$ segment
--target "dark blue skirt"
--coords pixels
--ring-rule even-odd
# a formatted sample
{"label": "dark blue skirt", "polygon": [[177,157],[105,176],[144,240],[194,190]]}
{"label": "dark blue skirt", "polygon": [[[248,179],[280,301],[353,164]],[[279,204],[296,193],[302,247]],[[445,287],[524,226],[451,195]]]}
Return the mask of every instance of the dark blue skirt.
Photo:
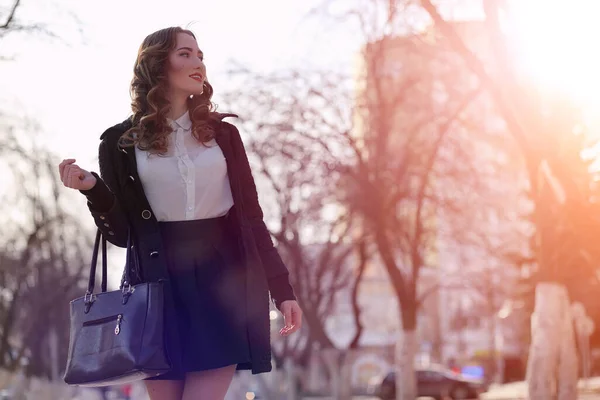
{"label": "dark blue skirt", "polygon": [[[226,217],[172,222],[159,222],[160,229],[168,264],[169,279],[174,308],[165,310],[175,316],[166,320],[176,320],[178,337],[166,339],[167,349],[171,356],[178,359],[173,370],[168,373],[152,379],[184,379],[186,372],[207,370],[237,364],[250,363],[250,354],[246,320],[246,304],[245,273],[240,255],[237,234],[230,226]],[[175,355],[167,344],[176,339],[181,347]]]}

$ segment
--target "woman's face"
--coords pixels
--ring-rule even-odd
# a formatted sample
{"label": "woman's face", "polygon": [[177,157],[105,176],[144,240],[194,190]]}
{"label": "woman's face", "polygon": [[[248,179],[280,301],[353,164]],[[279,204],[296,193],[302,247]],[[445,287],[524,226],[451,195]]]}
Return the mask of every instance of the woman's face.
{"label": "woman's face", "polygon": [[203,54],[193,36],[185,33],[177,33],[175,49],[170,51],[169,56],[168,75],[169,89],[171,93],[177,95],[181,94],[187,96],[201,94],[203,90],[203,84],[206,78],[206,68],[203,62]]}

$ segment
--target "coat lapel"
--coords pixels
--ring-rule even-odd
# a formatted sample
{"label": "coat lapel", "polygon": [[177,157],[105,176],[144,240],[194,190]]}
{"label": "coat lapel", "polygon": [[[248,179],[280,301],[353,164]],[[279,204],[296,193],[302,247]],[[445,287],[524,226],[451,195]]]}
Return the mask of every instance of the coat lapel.
{"label": "coat lapel", "polygon": [[217,132],[215,139],[221,150],[226,160],[227,168],[227,173],[234,202],[234,204],[240,204],[241,199],[240,198],[239,181],[237,175],[236,159],[231,144],[230,135],[230,131],[224,123],[219,123]]}
{"label": "coat lapel", "polygon": [[[119,155],[123,161],[122,164],[124,168],[119,168],[119,178],[123,187],[128,187],[134,189],[129,193],[134,195],[136,200],[135,204],[142,207],[140,209],[150,209],[149,203],[144,191],[143,186],[139,177],[137,166],[136,152],[134,147],[122,147],[117,144]],[[122,128],[119,137],[129,129],[131,128],[131,120],[127,120],[122,123]]]}

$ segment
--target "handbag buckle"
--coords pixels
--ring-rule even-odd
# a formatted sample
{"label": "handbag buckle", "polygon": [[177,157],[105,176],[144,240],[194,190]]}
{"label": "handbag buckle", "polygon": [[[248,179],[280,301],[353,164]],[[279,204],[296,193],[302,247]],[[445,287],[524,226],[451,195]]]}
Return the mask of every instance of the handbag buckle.
{"label": "handbag buckle", "polygon": [[[94,303],[96,299],[96,295],[88,291],[87,290],[84,296],[84,303],[85,307],[84,312],[86,314],[88,313],[90,309],[92,304]],[[88,297],[89,295],[89,299]]]}
{"label": "handbag buckle", "polygon": [[[96,300],[96,296],[92,293],[88,292],[86,292],[84,296],[84,303],[92,303]],[[89,299],[88,297],[89,295]]]}
{"label": "handbag buckle", "polygon": [[128,301],[129,298],[134,291],[135,289],[130,284],[126,284],[125,286],[124,284],[121,290],[122,290],[123,299],[122,300],[122,304],[125,305]]}

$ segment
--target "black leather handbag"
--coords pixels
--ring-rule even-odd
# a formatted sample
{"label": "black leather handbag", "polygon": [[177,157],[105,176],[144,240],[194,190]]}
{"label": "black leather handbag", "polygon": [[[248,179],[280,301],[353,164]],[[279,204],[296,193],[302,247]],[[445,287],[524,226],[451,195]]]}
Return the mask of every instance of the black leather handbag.
{"label": "black leather handbag", "polygon": [[[132,245],[131,233],[128,234],[126,263],[120,290],[107,292],[107,273],[106,240],[98,229],[93,252],[88,287],[85,295],[70,302],[70,336],[67,362],[64,380],[67,384],[92,387],[113,385],[158,376],[170,370],[170,364],[164,341],[164,291],[162,282],[148,282],[131,285],[132,265],[138,262],[137,252]],[[102,280],[100,293],[94,293],[96,270],[100,241],[102,245]]]}

